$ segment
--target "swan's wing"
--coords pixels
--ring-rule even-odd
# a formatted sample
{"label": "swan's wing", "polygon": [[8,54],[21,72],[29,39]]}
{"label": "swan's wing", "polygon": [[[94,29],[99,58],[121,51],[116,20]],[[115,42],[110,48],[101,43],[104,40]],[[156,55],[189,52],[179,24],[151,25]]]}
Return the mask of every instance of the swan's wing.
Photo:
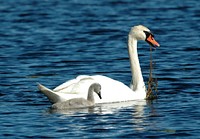
{"label": "swan's wing", "polygon": [[58,92],[62,90],[64,90],[67,89],[65,90],[69,89],[69,91],[71,87],[74,87],[72,86],[78,82],[78,80],[76,78],[74,79],[70,79],[72,80],[67,81],[53,89],[53,91]]}
{"label": "swan's wing", "polygon": [[84,94],[88,94],[88,90],[91,84],[95,82],[95,80],[90,77],[87,77],[80,79],[78,83],[77,81],[77,83],[73,85],[71,92],[73,92],[77,94],[82,94],[80,93]]}
{"label": "swan's wing", "polygon": [[92,76],[83,75],[81,75],[76,78],[68,81],[60,85],[53,90],[54,91],[58,93],[71,94],[82,94],[82,93],[84,94],[88,92],[89,87],[93,82],[94,84],[94,79],[90,77]]}

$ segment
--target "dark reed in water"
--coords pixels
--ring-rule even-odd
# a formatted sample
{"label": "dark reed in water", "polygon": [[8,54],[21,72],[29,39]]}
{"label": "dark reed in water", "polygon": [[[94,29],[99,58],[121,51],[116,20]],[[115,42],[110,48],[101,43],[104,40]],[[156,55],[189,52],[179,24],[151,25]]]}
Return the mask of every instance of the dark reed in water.
{"label": "dark reed in water", "polygon": [[154,62],[153,64],[152,51],[152,47],[150,47],[150,63],[149,76],[148,85],[146,97],[147,100],[152,100],[158,98],[158,94],[156,93],[158,93],[157,86],[158,88],[158,83],[157,78],[154,78],[153,75],[153,68],[155,64]]}

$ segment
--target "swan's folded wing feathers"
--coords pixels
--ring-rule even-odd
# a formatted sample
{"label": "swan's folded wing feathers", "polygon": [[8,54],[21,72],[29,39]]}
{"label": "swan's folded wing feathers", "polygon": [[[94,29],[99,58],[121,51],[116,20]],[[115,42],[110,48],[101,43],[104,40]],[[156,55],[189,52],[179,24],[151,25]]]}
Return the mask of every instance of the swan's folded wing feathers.
{"label": "swan's folded wing feathers", "polygon": [[71,87],[78,82],[76,79],[71,79],[73,80],[70,80],[60,85],[53,89],[53,91],[58,92],[63,92],[65,90],[71,89],[69,88]]}
{"label": "swan's folded wing feathers", "polygon": [[89,83],[90,85],[93,80],[91,77],[92,76],[83,75],[79,75],[81,76],[78,76],[74,79],[68,81],[60,85],[54,89],[52,90],[59,93],[64,93],[68,94],[71,93],[76,94],[78,92],[79,94],[82,89],[83,91],[83,87],[85,87],[86,86],[82,84],[86,84]]}
{"label": "swan's folded wing feathers", "polygon": [[69,80],[65,82],[53,89],[53,91],[59,92],[61,90],[65,88],[67,88],[71,85],[78,83],[81,79],[86,78],[91,76],[85,75],[80,75],[75,78],[70,80]]}
{"label": "swan's folded wing feathers", "polygon": [[72,93],[83,94],[87,94],[88,92],[88,88],[89,88],[91,84],[95,82],[94,79],[90,78],[83,78],[78,81],[80,82],[78,82],[71,87],[71,91]]}

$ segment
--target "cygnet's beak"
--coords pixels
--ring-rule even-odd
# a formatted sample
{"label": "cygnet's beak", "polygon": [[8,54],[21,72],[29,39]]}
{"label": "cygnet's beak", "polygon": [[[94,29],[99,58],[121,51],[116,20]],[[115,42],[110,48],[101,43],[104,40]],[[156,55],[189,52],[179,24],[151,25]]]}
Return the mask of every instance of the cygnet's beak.
{"label": "cygnet's beak", "polygon": [[102,99],[101,95],[101,91],[99,91],[98,95],[100,99]]}

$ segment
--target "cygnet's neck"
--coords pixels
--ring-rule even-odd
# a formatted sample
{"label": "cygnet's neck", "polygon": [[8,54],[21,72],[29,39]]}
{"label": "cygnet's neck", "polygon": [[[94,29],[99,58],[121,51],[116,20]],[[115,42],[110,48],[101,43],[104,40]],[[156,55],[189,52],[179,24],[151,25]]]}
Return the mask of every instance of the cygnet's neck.
{"label": "cygnet's neck", "polygon": [[141,70],[138,56],[137,49],[137,41],[134,37],[129,34],[128,41],[128,49],[130,61],[131,70],[132,74],[132,82],[130,86],[133,91],[137,91],[142,90],[140,91],[145,91],[145,85],[143,79]]}
{"label": "cygnet's neck", "polygon": [[95,84],[93,84],[89,87],[87,100],[91,102],[91,103],[95,103],[94,98],[94,94],[93,94],[95,86]]}

